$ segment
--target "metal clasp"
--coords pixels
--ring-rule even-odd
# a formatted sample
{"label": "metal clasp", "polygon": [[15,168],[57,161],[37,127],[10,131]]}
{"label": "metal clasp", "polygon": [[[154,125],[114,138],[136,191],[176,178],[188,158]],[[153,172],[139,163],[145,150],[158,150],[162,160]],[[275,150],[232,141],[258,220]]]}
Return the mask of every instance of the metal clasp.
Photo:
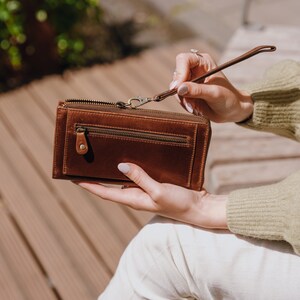
{"label": "metal clasp", "polygon": [[[153,99],[151,98],[137,96],[137,97],[130,98],[128,101],[128,106],[129,106],[133,109],[134,109],[143,105],[149,102],[153,101]],[[135,102],[139,102],[135,104],[134,104]]]}

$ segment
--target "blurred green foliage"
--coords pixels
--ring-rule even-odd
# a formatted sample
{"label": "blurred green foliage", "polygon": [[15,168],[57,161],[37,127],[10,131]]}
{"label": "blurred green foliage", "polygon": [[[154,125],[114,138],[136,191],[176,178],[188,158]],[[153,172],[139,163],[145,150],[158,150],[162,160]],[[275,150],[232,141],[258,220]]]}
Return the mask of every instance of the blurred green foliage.
{"label": "blurred green foliage", "polygon": [[60,72],[67,68],[83,66],[98,62],[108,62],[138,52],[141,48],[134,44],[134,37],[138,30],[132,20],[124,23],[110,23],[105,20],[105,14],[96,0],[0,0],[0,92],[19,85],[32,79],[49,73]]}

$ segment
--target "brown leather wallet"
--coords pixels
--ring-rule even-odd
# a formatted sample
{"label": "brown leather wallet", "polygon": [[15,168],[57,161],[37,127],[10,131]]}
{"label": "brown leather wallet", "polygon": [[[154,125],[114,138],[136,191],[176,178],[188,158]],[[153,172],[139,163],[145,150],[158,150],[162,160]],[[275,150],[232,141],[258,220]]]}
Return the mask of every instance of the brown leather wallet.
{"label": "brown leather wallet", "polygon": [[[176,88],[159,94],[151,98],[138,97],[129,99],[127,104],[123,102],[112,103],[99,101],[83,100],[68,100],[59,103],[57,110],[53,167],[53,178],[62,179],[96,181],[114,184],[132,185],[127,177],[117,170],[117,165],[122,162],[130,162],[139,165],[152,177],[160,182],[170,183],[196,190],[200,190],[203,184],[205,163],[211,134],[210,123],[205,117],[152,110],[136,109],[138,107],[152,101],[158,102],[176,93]],[[234,59],[214,68],[201,76],[192,80],[194,82],[203,82],[208,77],[230,66],[259,53],[275,51],[275,46],[262,45],[255,48]],[[195,51],[196,55],[202,56]]]}
{"label": "brown leather wallet", "polygon": [[117,169],[117,165],[122,162],[130,162],[139,165],[152,177],[159,182],[170,183],[196,190],[200,190],[204,180],[204,168],[211,134],[210,123],[206,118],[192,115],[151,110],[139,109],[122,109],[118,104],[98,101],[69,100],[59,103],[57,110],[53,170],[53,178],[62,179],[97,181],[105,183],[130,185],[129,179]]}

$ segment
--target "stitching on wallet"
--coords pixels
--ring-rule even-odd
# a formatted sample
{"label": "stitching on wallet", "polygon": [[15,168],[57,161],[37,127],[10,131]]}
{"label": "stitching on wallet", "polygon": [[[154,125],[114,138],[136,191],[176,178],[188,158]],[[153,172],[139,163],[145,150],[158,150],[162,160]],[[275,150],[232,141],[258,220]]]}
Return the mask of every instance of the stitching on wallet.
{"label": "stitching on wallet", "polygon": [[[62,119],[56,118],[55,131],[55,140],[54,145],[58,145],[59,144],[58,141],[59,132],[58,128],[59,129],[58,125],[61,120]],[[55,171],[55,176],[57,173],[57,147],[55,147],[55,153],[53,162],[53,166]],[[57,115],[61,114],[62,108],[59,108],[57,112]],[[64,161],[64,158],[63,159]]]}
{"label": "stitching on wallet", "polygon": [[193,169],[193,163],[195,160],[195,156],[196,140],[196,131],[197,133],[196,129],[198,129],[198,125],[197,124],[195,128],[194,126],[194,136],[193,141],[194,139],[193,148],[193,152],[191,156],[190,162],[189,177],[189,186],[191,186],[192,173]]}
{"label": "stitching on wallet", "polygon": [[[100,112],[85,112],[85,115],[93,115],[101,113],[109,116],[109,115],[113,116],[117,116],[120,118],[133,118],[138,120],[145,118],[142,115],[141,117],[137,116],[130,116],[122,115],[120,116],[119,114],[115,113],[99,111]],[[173,121],[169,119],[159,119],[161,121],[165,123],[174,124],[185,124],[187,123],[194,124],[195,122],[187,120],[185,122]],[[69,108],[69,111],[74,111],[72,112],[77,113],[79,112],[75,109],[73,109]],[[147,118],[152,119],[158,119],[150,116],[146,116],[146,117]]]}
{"label": "stitching on wallet", "polygon": [[63,173],[67,173],[68,168],[67,167],[66,162],[67,158],[68,146],[69,135],[67,131],[68,131],[69,119],[69,115],[71,114],[67,113],[66,126],[66,134],[64,148],[63,165]]}
{"label": "stitching on wallet", "polygon": [[143,132],[152,133],[160,135],[164,135],[164,134],[176,137],[178,136],[184,138],[189,138],[189,136],[166,132],[167,133],[164,133],[156,131],[140,129],[131,128],[125,127],[113,126],[103,125],[99,126],[94,124],[86,123],[75,123],[75,125],[85,126],[89,126],[99,128],[106,128],[117,129],[121,129],[130,130],[136,132]]}
{"label": "stitching on wallet", "polygon": [[203,146],[203,150],[201,155],[201,159],[200,160],[202,163],[200,167],[200,175],[201,173],[200,182],[204,183],[203,182],[204,178],[204,172],[205,164],[204,160],[207,152],[207,149],[209,144],[208,140],[209,130],[210,132],[209,128],[205,128],[205,138],[204,140],[205,142]]}

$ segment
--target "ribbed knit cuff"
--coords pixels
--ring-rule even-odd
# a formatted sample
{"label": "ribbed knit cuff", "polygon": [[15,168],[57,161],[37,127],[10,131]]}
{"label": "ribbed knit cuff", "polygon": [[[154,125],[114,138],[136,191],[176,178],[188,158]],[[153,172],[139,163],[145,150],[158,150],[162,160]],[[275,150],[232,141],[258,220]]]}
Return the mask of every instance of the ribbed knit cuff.
{"label": "ribbed knit cuff", "polygon": [[242,88],[245,90],[251,95],[254,103],[254,111],[252,117],[242,122],[238,123],[238,125],[261,131],[267,131],[293,139],[300,140],[300,64],[293,61],[285,61],[275,65],[267,71],[264,79],[254,84]]}
{"label": "ribbed knit cuff", "polygon": [[282,181],[278,183],[266,186],[239,190],[230,193],[227,205],[227,221],[230,231],[236,234],[264,239],[275,240],[283,240],[291,244],[295,252],[300,256],[300,203],[299,199],[300,191],[300,171],[291,175]]}
{"label": "ribbed knit cuff", "polygon": [[277,183],[273,185],[240,190],[230,193],[227,208],[227,220],[230,231],[234,233],[263,239],[278,240],[282,240],[285,226],[284,222],[284,218],[286,215],[283,196]]}

